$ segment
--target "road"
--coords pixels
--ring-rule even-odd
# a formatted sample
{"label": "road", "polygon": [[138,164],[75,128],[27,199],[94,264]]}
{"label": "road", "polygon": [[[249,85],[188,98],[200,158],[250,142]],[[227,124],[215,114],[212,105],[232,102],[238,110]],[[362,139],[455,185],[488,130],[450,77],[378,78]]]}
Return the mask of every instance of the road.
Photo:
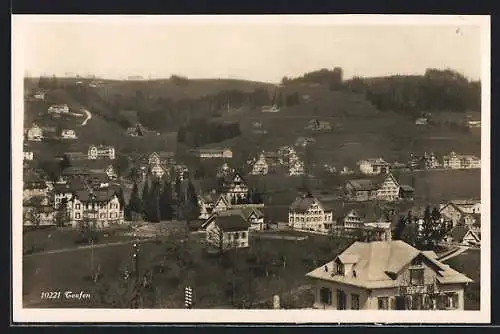
{"label": "road", "polygon": [[81,109],[81,111],[83,111],[86,115],[86,119],[79,125],[81,126],[85,126],[90,119],[92,118],[92,114],[86,109]]}

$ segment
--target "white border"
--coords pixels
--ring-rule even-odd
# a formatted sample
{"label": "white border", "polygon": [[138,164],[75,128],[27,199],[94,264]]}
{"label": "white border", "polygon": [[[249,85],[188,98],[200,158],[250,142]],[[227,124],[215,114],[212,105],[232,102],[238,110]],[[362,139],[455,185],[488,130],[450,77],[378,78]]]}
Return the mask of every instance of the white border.
{"label": "white border", "polygon": [[22,216],[22,200],[12,200],[13,234],[12,238],[13,250],[13,321],[41,323],[52,322],[97,322],[188,323],[192,322],[207,323],[248,323],[252,322],[267,323],[440,323],[490,323],[490,151],[490,16],[420,15],[313,15],[217,16],[125,16],[101,15],[97,16],[67,15],[12,15],[12,153],[12,199],[22,199],[22,157],[23,111],[23,63],[24,55],[23,27],[29,22],[92,22],[105,20],[114,24],[137,23],[151,24],[155,22],[168,22],[174,24],[280,24],[327,25],[476,25],[481,27],[481,36],[482,132],[481,136],[482,150],[481,158],[482,234],[481,270],[481,311],[343,311],[305,310],[109,310],[105,312],[99,309],[23,309],[22,304]]}

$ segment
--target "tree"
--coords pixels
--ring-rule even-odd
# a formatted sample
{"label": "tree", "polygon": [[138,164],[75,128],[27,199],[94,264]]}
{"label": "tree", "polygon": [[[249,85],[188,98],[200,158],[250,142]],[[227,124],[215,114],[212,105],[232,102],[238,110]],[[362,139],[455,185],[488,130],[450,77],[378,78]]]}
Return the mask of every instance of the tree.
{"label": "tree", "polygon": [[146,206],[147,210],[147,220],[150,222],[159,222],[161,218],[160,213],[159,198],[160,196],[161,186],[159,181],[155,181],[152,186],[152,188],[149,194],[148,199]]}
{"label": "tree", "polygon": [[41,223],[41,209],[38,207],[33,207],[30,212],[30,218],[31,222],[34,227],[39,228]]}
{"label": "tree", "polygon": [[63,197],[57,208],[57,210],[55,214],[55,218],[56,226],[58,227],[62,227],[66,225],[66,224],[69,220],[68,209],[67,207],[68,203],[68,199],[65,197]]}
{"label": "tree", "polygon": [[400,217],[395,228],[393,232],[393,239],[396,240],[401,240],[402,236],[406,226],[406,217],[402,216],[400,216]]}
{"label": "tree", "polygon": [[421,229],[421,233],[419,235],[418,241],[419,249],[424,250],[429,250],[433,248],[435,239],[435,233],[434,226],[431,214],[431,210],[429,205],[427,205],[424,211],[424,215]]}
{"label": "tree", "polygon": [[60,170],[62,171],[71,166],[71,162],[68,156],[66,154],[64,155],[63,155],[61,160],[60,163]]}
{"label": "tree", "polygon": [[143,206],[141,198],[139,196],[138,185],[134,181],[134,183],[131,195],[129,202],[127,206],[127,211],[129,218],[133,220],[137,220],[143,211]]}
{"label": "tree", "polygon": [[162,190],[160,194],[160,200],[159,198],[160,206],[160,212],[161,220],[172,220],[174,211],[173,208],[172,187],[170,181],[166,178],[165,178]]}
{"label": "tree", "polygon": [[145,220],[148,220],[148,212],[150,196],[150,187],[149,185],[150,181],[148,178],[144,183],[144,185],[142,191],[142,212],[144,216]]}

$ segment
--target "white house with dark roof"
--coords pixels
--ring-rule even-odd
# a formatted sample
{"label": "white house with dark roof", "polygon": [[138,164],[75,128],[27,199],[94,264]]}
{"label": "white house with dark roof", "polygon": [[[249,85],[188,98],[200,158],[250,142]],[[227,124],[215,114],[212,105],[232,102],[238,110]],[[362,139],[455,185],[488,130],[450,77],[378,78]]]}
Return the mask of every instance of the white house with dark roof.
{"label": "white house with dark roof", "polygon": [[249,239],[248,237],[250,225],[238,212],[234,214],[226,215],[214,215],[202,224],[201,228],[206,231],[206,243],[221,251],[233,248],[244,248],[249,247]]}
{"label": "white house with dark roof", "polygon": [[374,158],[376,159],[371,159],[361,160],[357,162],[357,164],[361,173],[365,175],[376,175],[385,174],[389,172],[390,170],[390,164],[385,161],[384,159],[380,158]]}
{"label": "white house with dark roof", "polygon": [[464,310],[464,288],[473,281],[465,275],[438,261],[434,252],[421,251],[402,241],[393,241],[355,242],[338,256],[331,261],[306,274],[312,283],[315,297],[313,308],[320,309],[353,310]]}
{"label": "white house with dark roof", "polygon": [[77,137],[75,131],[72,129],[63,129],[61,133],[61,138],[66,139],[77,139]]}
{"label": "white house with dark roof", "polygon": [[70,202],[70,217],[72,226],[77,226],[79,223],[86,222],[94,223],[96,228],[103,228],[113,224],[120,224],[124,222],[124,212],[114,191],[110,189],[95,191],[91,192],[87,191],[76,191]]}
{"label": "white house with dark roof", "polygon": [[290,204],[288,217],[289,225],[292,229],[307,231],[312,231],[324,233],[328,233],[331,232],[334,220],[333,219],[333,214],[332,210],[328,208],[316,198],[311,196],[298,197],[291,205]]}
{"label": "white house with dark roof", "polygon": [[26,131],[26,136],[27,140],[32,141],[42,141],[43,137],[43,130],[35,123],[33,123],[32,127],[28,128]]}

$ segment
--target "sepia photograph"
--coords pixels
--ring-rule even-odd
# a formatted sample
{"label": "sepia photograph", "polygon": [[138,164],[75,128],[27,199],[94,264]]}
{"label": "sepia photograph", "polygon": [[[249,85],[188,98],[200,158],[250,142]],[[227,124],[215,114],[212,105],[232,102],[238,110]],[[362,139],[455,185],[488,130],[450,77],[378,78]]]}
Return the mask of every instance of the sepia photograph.
{"label": "sepia photograph", "polygon": [[228,16],[12,15],[12,281],[14,322],[242,323],[487,323],[490,316],[490,16],[410,15],[266,15]]}

